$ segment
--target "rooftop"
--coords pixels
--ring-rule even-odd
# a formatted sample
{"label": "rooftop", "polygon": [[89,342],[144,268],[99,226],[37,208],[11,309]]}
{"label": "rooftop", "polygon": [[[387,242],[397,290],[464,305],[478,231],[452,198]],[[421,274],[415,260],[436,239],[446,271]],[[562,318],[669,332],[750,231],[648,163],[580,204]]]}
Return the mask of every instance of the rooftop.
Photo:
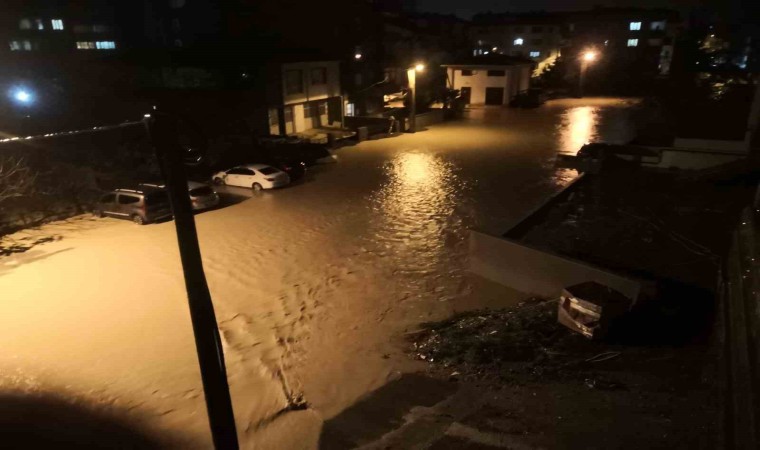
{"label": "rooftop", "polygon": [[487,54],[489,55],[472,56],[461,58],[442,64],[442,67],[455,66],[502,66],[525,65],[532,65],[536,63],[532,60],[527,58],[497,54]]}

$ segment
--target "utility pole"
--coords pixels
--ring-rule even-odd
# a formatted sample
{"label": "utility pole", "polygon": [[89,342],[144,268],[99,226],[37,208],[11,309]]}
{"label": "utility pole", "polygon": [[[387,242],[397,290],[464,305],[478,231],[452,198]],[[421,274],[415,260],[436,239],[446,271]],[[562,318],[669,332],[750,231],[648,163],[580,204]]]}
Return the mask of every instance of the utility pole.
{"label": "utility pole", "polygon": [[589,64],[596,60],[597,54],[593,51],[587,51],[581,56],[580,61],[579,85],[578,87],[579,93],[579,97],[584,97],[585,80],[585,76],[588,69]]}
{"label": "utility pole", "polygon": [[409,133],[416,133],[416,73],[424,70],[424,64],[416,64],[415,66],[407,69],[407,73],[409,85],[410,106],[409,125]]}
{"label": "utility pole", "polygon": [[172,207],[195,341],[205,396],[208,418],[214,445],[217,450],[235,450],[239,448],[232,405],[227,378],[222,345],[209,288],[204,273],[192,208],[190,202],[186,175],[182,155],[183,150],[178,141],[179,123],[177,116],[156,109],[143,120],[159,161]]}

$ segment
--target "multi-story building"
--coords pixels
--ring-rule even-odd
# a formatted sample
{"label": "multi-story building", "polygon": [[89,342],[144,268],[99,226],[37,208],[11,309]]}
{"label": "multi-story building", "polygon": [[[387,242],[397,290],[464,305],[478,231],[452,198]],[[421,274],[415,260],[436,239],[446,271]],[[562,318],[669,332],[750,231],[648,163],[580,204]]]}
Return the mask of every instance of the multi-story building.
{"label": "multi-story building", "polygon": [[595,49],[608,64],[614,65],[620,70],[630,70],[646,76],[667,75],[670,71],[674,48],[675,37],[682,26],[677,12],[665,9],[619,8],[597,8],[587,11],[568,13],[565,17],[567,44],[564,50],[571,55],[577,55],[588,49]]}
{"label": "multi-story building", "polygon": [[81,55],[112,51],[121,47],[119,29],[116,25],[117,9],[106,2],[95,0],[84,0],[62,7],[61,3],[50,0],[22,1],[18,0],[9,0],[0,7],[0,38],[4,41],[3,50],[18,55],[51,54],[65,52],[75,52]]}
{"label": "multi-story building", "polygon": [[529,58],[536,62],[535,75],[539,75],[561,55],[561,49],[563,45],[563,33],[564,17],[559,14],[543,13],[519,14],[518,15],[504,14],[482,14],[474,17],[470,32],[470,38],[473,47],[472,52],[474,56],[493,54],[502,54],[512,56]]}
{"label": "multi-story building", "polygon": [[269,124],[269,133],[275,135],[297,134],[316,128],[342,127],[343,121],[343,105],[340,78],[339,61],[315,61],[270,64],[267,95]]}

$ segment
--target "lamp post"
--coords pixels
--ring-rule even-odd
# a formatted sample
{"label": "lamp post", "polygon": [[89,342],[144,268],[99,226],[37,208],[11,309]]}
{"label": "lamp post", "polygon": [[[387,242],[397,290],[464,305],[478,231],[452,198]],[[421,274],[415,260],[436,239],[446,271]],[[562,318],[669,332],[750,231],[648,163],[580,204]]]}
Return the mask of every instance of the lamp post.
{"label": "lamp post", "polygon": [[425,65],[419,63],[414,66],[407,69],[407,73],[409,84],[410,106],[409,125],[409,132],[412,133],[416,132],[416,73],[424,71]]}
{"label": "lamp post", "polygon": [[589,64],[593,63],[597,58],[597,54],[594,50],[589,50],[584,52],[581,56],[580,61],[579,86],[579,97],[583,97],[584,93],[584,87],[585,75],[588,68]]}

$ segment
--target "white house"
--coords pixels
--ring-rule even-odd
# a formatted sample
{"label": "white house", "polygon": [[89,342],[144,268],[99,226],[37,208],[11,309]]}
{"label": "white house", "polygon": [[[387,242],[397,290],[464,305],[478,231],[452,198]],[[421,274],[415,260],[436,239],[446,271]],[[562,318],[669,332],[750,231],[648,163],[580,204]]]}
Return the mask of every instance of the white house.
{"label": "white house", "polygon": [[278,71],[272,75],[279,78],[279,83],[271,83],[282,88],[270,94],[269,109],[269,126],[270,134],[297,134],[314,128],[341,127],[343,116],[339,65],[339,61],[309,61],[278,64]]}
{"label": "white house", "polygon": [[525,58],[489,54],[491,55],[475,56],[454,63],[441,65],[447,70],[447,84],[450,89],[459,90],[466,104],[479,105],[507,105],[516,94],[529,89],[531,74],[535,67],[535,62]]}

